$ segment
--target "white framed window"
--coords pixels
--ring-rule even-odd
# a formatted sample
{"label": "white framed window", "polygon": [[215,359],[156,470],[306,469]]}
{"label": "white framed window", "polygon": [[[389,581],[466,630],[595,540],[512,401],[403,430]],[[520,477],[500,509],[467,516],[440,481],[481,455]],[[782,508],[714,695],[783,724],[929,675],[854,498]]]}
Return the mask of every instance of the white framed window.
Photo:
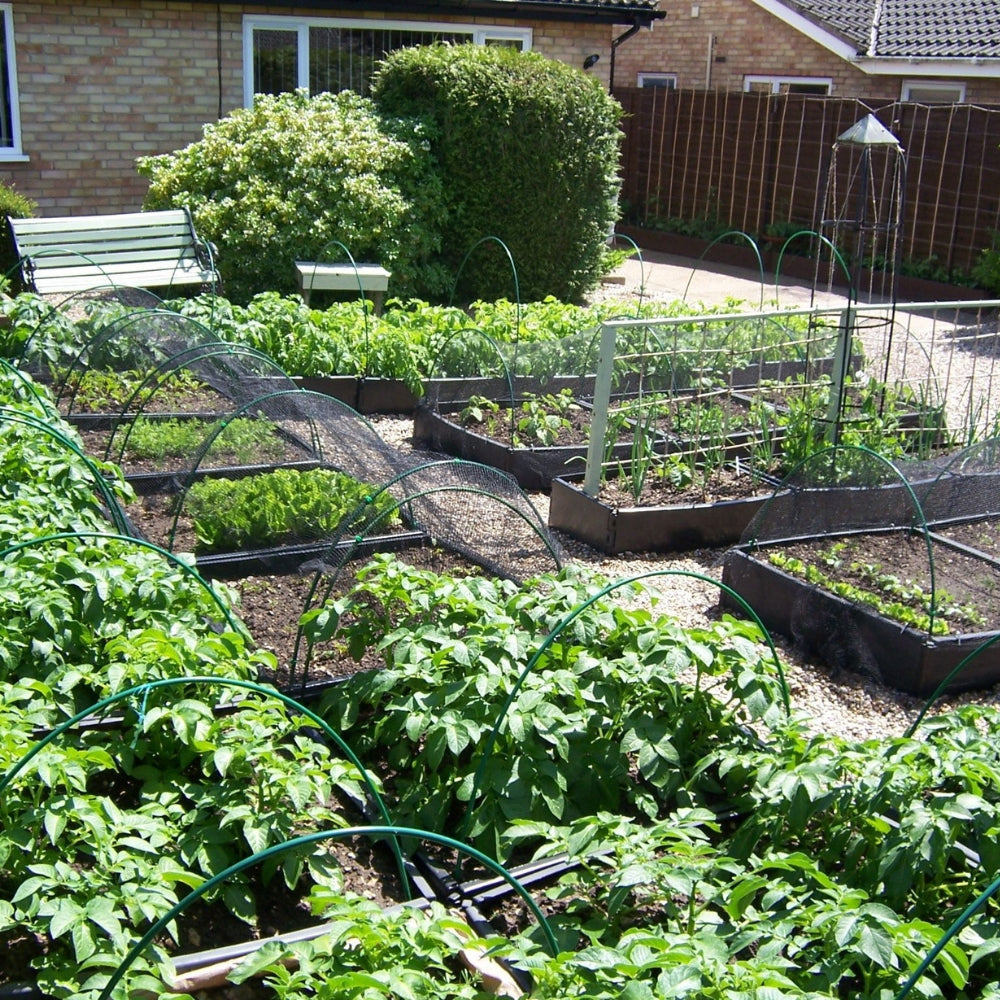
{"label": "white framed window", "polygon": [[901,101],[924,103],[963,103],[965,99],[965,84],[960,82],[932,81],[920,80],[906,80],[902,81],[901,96]]}
{"label": "white framed window", "polygon": [[677,75],[673,73],[649,72],[639,72],[637,75],[637,86],[640,88],[647,88],[654,87],[675,90],[677,89]]}
{"label": "white framed window", "polygon": [[0,3],[0,68],[0,143],[0,160],[26,159],[22,151],[13,23],[13,3]]}
{"label": "white framed window", "polygon": [[744,91],[753,93],[831,95],[832,91],[832,78],[771,76],[761,75],[746,75],[744,79]]}
{"label": "white framed window", "polygon": [[244,19],[243,39],[244,57],[244,101],[249,107],[256,93],[278,93],[302,88],[310,93],[349,90],[367,94],[375,67],[384,56],[399,48],[437,42],[469,43],[508,46],[524,50],[531,49],[532,30],[437,22],[331,18],[313,18],[247,15]]}

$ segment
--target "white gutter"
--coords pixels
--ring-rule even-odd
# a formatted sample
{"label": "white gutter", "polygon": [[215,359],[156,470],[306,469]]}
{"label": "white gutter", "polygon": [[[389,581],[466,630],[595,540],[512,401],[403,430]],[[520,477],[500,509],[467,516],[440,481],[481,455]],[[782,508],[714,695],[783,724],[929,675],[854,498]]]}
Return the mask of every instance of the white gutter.
{"label": "white gutter", "polygon": [[884,75],[915,77],[952,77],[965,79],[1000,78],[1000,59],[994,58],[987,59],[978,57],[945,59],[941,58],[895,57],[882,57],[874,59],[863,57],[856,57],[850,61],[861,71],[873,76]]}

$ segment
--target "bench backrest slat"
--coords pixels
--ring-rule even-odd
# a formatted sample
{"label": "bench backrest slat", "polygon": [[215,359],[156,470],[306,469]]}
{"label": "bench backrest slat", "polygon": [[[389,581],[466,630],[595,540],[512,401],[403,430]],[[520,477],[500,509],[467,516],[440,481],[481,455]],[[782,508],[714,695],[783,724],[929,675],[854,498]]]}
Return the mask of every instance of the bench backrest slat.
{"label": "bench backrest slat", "polygon": [[22,261],[22,281],[39,293],[75,291],[105,285],[111,282],[139,287],[160,287],[174,284],[217,283],[218,275],[210,264],[204,243],[197,236],[189,213],[184,209],[154,212],[8,220],[18,258]]}

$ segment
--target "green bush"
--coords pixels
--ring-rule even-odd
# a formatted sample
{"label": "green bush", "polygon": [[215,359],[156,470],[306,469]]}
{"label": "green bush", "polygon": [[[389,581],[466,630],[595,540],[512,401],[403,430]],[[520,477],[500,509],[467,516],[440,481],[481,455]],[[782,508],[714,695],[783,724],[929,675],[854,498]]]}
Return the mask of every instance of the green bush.
{"label": "green bush", "polygon": [[246,302],[258,291],[293,292],[295,288],[294,259],[348,260],[332,240],[344,244],[356,261],[376,260],[391,270],[393,294],[432,290],[440,294],[449,280],[430,260],[438,248],[437,230],[427,223],[441,212],[440,184],[427,153],[427,143],[418,124],[380,118],[370,101],[349,92],[308,97],[304,92],[257,96],[253,106],[205,127],[202,139],[174,153],[138,159],[138,171],[151,180],[145,208],[190,207],[201,235],[217,244],[225,291],[230,300]]}
{"label": "green bush", "polygon": [[979,259],[972,269],[972,277],[979,287],[991,295],[1000,295],[1000,232],[994,231],[991,235],[991,247],[982,250]]}
{"label": "green bush", "polygon": [[[373,80],[373,100],[385,116],[420,117],[427,125],[447,199],[447,213],[442,219],[442,258],[454,276],[471,248],[482,238],[494,235],[504,242],[514,259],[521,301],[541,300],[550,294],[564,301],[577,301],[603,274],[606,237],[617,216],[621,108],[594,79],[563,63],[501,47],[441,45],[400,49],[387,57]],[[458,293],[462,300],[514,298],[513,276],[507,256],[495,242],[486,241],[462,269]]]}
{"label": "green bush", "polygon": [[[0,218],[5,219],[8,215],[17,218],[29,218],[35,215],[38,205],[31,199],[17,191],[11,186],[0,182]],[[4,222],[5,231],[0,249],[0,278],[12,278],[11,271],[18,262],[11,235]],[[20,290],[18,282],[14,281],[15,290]]]}

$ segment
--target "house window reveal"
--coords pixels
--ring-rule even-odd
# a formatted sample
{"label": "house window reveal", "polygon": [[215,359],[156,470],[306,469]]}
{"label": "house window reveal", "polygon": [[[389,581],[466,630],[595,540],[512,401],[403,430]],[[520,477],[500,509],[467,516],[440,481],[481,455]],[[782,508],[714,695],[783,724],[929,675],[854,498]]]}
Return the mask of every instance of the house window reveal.
{"label": "house window reveal", "polygon": [[832,80],[828,78],[770,76],[759,75],[749,75],[744,77],[744,91],[750,93],[816,95],[832,95]]}
{"label": "house window reveal", "polygon": [[375,68],[386,55],[400,48],[443,42],[509,46],[524,50],[531,48],[531,30],[415,21],[392,22],[357,19],[314,19],[249,16],[244,19],[245,104],[250,105],[256,93],[276,94],[302,88],[312,94],[348,90],[367,95]]}
{"label": "house window reveal", "polygon": [[2,86],[2,98],[0,98],[0,158],[5,159],[22,156],[14,42],[12,3],[0,3],[0,86]]}

